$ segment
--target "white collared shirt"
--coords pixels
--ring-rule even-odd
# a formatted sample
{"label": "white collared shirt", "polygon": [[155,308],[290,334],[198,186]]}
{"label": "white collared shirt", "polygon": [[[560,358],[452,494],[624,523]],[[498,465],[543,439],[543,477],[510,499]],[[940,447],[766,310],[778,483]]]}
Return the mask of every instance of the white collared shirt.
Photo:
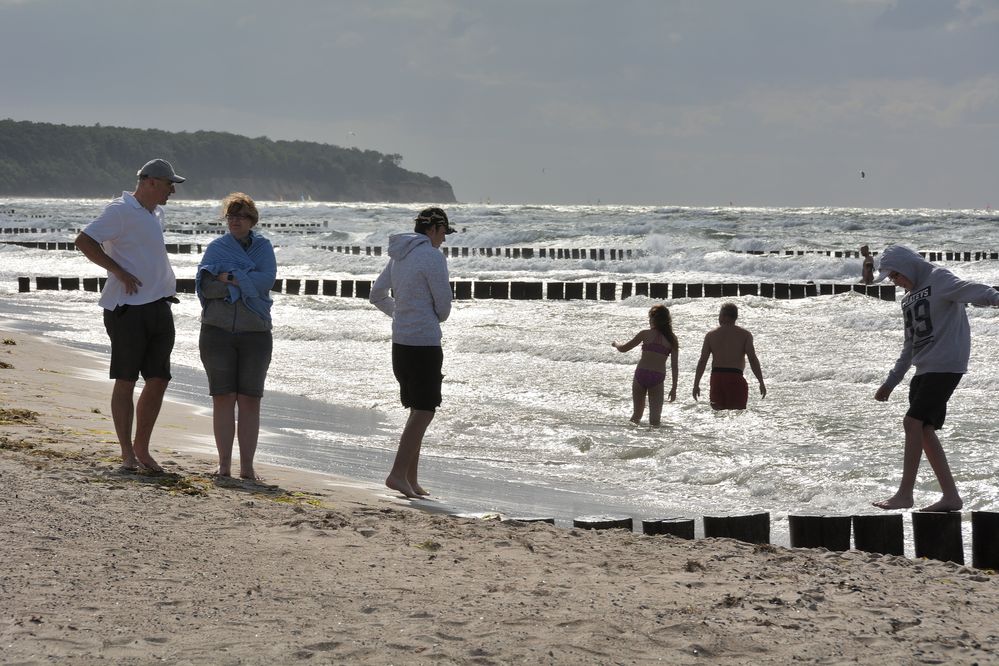
{"label": "white collared shirt", "polygon": [[111,201],[99,217],[90,223],[82,232],[101,244],[105,252],[125,270],[135,276],[142,283],[136,293],[127,294],[122,282],[109,272],[99,303],[104,309],[112,310],[122,304],[138,305],[152,302],[176,294],[176,277],[168,259],[164,242],[164,210],[158,205],[152,213],[142,206],[130,192],[123,192],[122,196]]}

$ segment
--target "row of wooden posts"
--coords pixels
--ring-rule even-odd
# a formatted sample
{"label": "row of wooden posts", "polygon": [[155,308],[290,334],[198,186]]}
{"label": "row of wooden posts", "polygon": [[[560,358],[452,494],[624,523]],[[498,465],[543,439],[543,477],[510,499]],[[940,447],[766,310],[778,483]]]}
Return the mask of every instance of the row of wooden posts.
{"label": "row of wooden posts", "polygon": [[[489,257],[502,257],[520,259],[538,258],[559,259],[621,260],[632,257],[634,251],[630,249],[615,249],[541,248],[536,250],[531,248],[484,248],[449,246],[441,246],[441,250],[445,256],[454,257],[484,256]],[[352,255],[382,256],[383,248],[379,246],[335,245],[331,246],[315,245],[310,248]],[[6,244],[35,249],[52,250],[75,250],[75,242],[49,241],[0,241]],[[201,254],[204,248],[203,244],[187,244],[165,243],[168,254]]]}
{"label": "row of wooden posts", "polygon": [[[687,298],[718,298],[750,295],[778,299],[797,299],[822,295],[835,295],[852,291],[883,300],[895,301],[896,289],[894,285],[837,284],[745,283],[554,282],[492,281],[452,281],[452,292],[456,300],[484,299],[515,300],[589,300],[612,301],[638,296],[661,300]],[[372,284],[370,280],[297,279],[289,278],[275,280],[272,292],[293,295],[318,295],[338,297],[369,298]],[[106,281],[106,277],[82,278],[75,277],[37,276],[34,280],[36,290],[71,290],[100,291]],[[177,293],[195,293],[195,280],[191,278],[177,278]],[[18,278],[19,293],[32,292],[32,278],[23,276]]]}
{"label": "row of wooden posts", "polygon": [[[606,248],[593,249],[577,248],[541,248],[442,246],[441,251],[447,256],[455,258],[477,256],[523,259],[539,258],[544,259],[569,259],[603,261],[629,259],[643,255],[642,250]],[[919,255],[931,262],[950,261],[970,261],[999,260],[999,252],[981,251],[920,251]],[[794,256],[816,255],[840,258],[860,258],[860,251],[842,250],[728,250],[738,254]],[[332,245],[315,245],[310,248],[352,255],[383,256],[382,246]],[[53,250],[75,250],[75,243],[58,241],[0,241],[7,244],[36,249]],[[166,243],[167,252],[173,254],[202,254],[204,245],[200,244],[188,244]],[[4,234],[12,230],[0,229]]]}
{"label": "row of wooden posts", "polygon": [[[904,557],[903,513],[880,513],[871,515],[837,516],[813,515],[789,515],[790,545],[794,548],[823,548],[833,551],[846,551],[851,549],[851,531],[855,550]],[[965,563],[964,548],[961,526],[962,514],[958,512],[916,512],[911,513],[915,557]],[[734,516],[706,516],[702,517],[704,537],[725,537],[751,543],[770,544],[770,513],[762,513]],[[973,511],[971,515],[973,567],[999,571],[999,512]],[[642,533],[649,535],[667,534],[684,539],[694,539],[695,520],[691,518],[641,520]],[[634,529],[633,519],[629,517],[593,516],[574,519],[572,526],[583,529]],[[513,518],[521,521],[555,523],[554,518]]]}

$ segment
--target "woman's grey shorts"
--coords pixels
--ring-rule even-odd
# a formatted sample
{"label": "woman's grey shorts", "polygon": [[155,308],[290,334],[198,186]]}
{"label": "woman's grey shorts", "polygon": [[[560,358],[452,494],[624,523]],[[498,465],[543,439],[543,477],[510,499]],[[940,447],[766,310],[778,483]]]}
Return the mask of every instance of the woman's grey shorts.
{"label": "woman's grey shorts", "polygon": [[201,359],[208,377],[210,395],[215,396],[236,393],[252,397],[263,397],[264,385],[271,358],[273,344],[271,331],[233,333],[211,325],[202,324],[199,342]]}

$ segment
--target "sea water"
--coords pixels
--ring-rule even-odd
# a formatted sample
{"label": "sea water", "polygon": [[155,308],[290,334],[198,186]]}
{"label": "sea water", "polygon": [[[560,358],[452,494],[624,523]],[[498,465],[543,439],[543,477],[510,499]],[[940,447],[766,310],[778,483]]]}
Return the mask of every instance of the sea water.
{"label": "sea water", "polygon": [[[702,379],[700,402],[690,393],[703,335],[716,324],[721,299],[687,298],[668,300],[680,346],[677,400],[664,406],[661,428],[631,425],[631,374],[640,352],[618,353],[610,342],[628,340],[647,325],[647,310],[659,301],[644,296],[612,301],[457,300],[444,328],[444,400],[424,443],[425,458],[445,470],[474,470],[487,494],[511,482],[527,488],[585,488],[647,518],[770,512],[780,534],[790,513],[856,514],[870,512],[870,502],[894,494],[900,473],[907,379],[884,404],[872,397],[901,350],[903,331],[899,304],[852,293],[794,300],[745,296],[726,298],[740,305],[739,323],[752,331],[769,393],[761,400],[749,369],[750,399],[747,411],[713,413],[706,401],[709,377]],[[999,216],[989,211],[591,206],[465,205],[446,208],[458,233],[448,236],[446,246],[631,250],[625,259],[605,260],[473,256],[448,258],[451,279],[613,282],[857,282],[861,259],[818,255],[751,254],[771,250],[856,250],[865,243],[878,252],[891,242],[929,251],[999,251]],[[267,390],[298,397],[304,407],[296,413],[290,400],[273,438],[264,433],[259,459],[323,472],[342,471],[330,461],[393,451],[407,413],[399,406],[390,360],[390,320],[364,299],[276,294],[273,312],[275,346]],[[312,249],[322,245],[386,246],[389,234],[410,229],[417,205],[262,202],[261,227],[275,245],[280,279],[375,279],[387,258]],[[969,307],[973,344],[970,368],[951,402],[941,437],[968,511],[997,509],[995,396],[999,390],[999,309]],[[107,349],[95,293],[17,291],[17,276],[98,276],[104,273],[77,252],[36,250],[0,244],[0,315],[66,343]],[[0,227],[38,227],[38,232],[0,238],[10,240],[68,240],[103,208],[103,200],[0,199]],[[167,243],[209,243],[221,227],[217,201],[170,201],[167,209]],[[191,294],[174,307],[178,335],[173,361],[205,393],[197,347],[199,305]],[[941,262],[965,279],[999,286],[999,260]],[[925,462],[916,487],[917,507],[937,500],[940,489]],[[177,277],[195,277],[198,254],[170,255]]]}

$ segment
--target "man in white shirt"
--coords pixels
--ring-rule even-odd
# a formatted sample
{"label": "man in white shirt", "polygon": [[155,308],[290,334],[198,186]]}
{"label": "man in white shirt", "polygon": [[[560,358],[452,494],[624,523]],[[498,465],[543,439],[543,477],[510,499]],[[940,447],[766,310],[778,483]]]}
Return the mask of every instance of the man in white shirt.
{"label": "man in white shirt", "polygon": [[[111,342],[110,377],[115,380],[111,404],[113,421],[122,452],[123,468],[133,470],[141,468],[155,472],[163,471],[149,452],[150,437],[171,375],[170,356],[174,344],[175,330],[170,304],[176,302],[176,279],[168,259],[164,242],[164,219],[162,207],[175,191],[174,185],[185,181],[165,159],[153,159],[137,172],[138,180],[134,193],[124,192],[77,236],[76,245],[89,260],[108,271],[108,277],[99,302],[104,309],[104,323]],[[133,402],[134,388],[140,373],[145,381],[136,406]]]}

